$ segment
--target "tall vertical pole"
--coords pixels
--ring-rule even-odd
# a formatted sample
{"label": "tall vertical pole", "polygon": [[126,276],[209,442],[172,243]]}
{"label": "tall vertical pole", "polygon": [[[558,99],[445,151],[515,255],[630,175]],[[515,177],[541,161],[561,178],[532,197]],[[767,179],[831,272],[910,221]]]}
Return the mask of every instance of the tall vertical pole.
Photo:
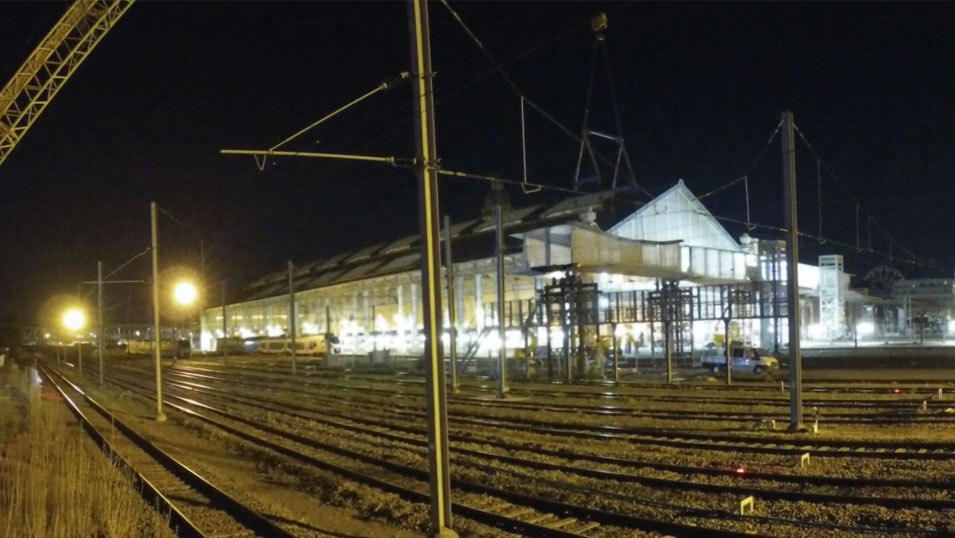
{"label": "tall vertical pole", "polygon": [[453,267],[452,254],[452,242],[450,216],[444,215],[445,240],[445,258],[448,302],[449,330],[449,360],[451,369],[452,387],[452,392],[458,392],[459,388],[459,384],[456,360],[456,330],[457,326],[456,321],[456,304],[457,298],[454,287],[455,279],[455,272]]}
{"label": "tall vertical pole", "polygon": [[671,294],[671,282],[664,280],[662,284],[662,313],[665,336],[665,351],[667,384],[673,383],[673,366],[672,362],[673,332],[674,334],[672,320],[674,309],[672,304],[673,298]]}
{"label": "tall vertical pole", "polygon": [[801,429],[803,420],[801,387],[802,375],[800,340],[801,317],[799,299],[798,276],[798,243],[797,202],[793,116],[791,112],[782,112],[783,127],[781,140],[782,144],[783,172],[785,199],[785,214],[787,231],[787,295],[789,326],[789,341],[790,405],[790,430]]}
{"label": "tall vertical pole", "polygon": [[228,337],[227,311],[226,294],[226,281],[222,279],[221,284],[222,318],[223,345],[221,350],[223,358],[225,358],[227,353],[226,348],[226,340]]}
{"label": "tall vertical pole", "polygon": [[723,318],[724,326],[724,340],[725,362],[725,366],[726,370],[725,375],[725,384],[729,386],[732,382],[732,347],[730,339],[730,319],[728,316]]}
{"label": "tall vertical pole", "polygon": [[673,383],[672,352],[672,322],[667,320],[663,322],[665,335],[664,337],[665,341],[666,376],[668,385]]}
{"label": "tall vertical pole", "polygon": [[419,224],[421,236],[421,275],[427,371],[426,394],[428,421],[428,445],[431,510],[431,535],[444,538],[458,536],[452,531],[449,471],[447,418],[443,353],[441,342],[441,319],[440,258],[438,224],[437,161],[435,135],[433,87],[427,2],[424,0],[409,0],[410,43],[412,68],[416,81],[412,86],[415,122],[416,169],[419,189]]}
{"label": "tall vertical pole", "polygon": [[495,208],[496,234],[496,269],[498,330],[500,346],[498,352],[498,398],[505,398],[509,390],[507,379],[507,370],[506,357],[504,308],[505,292],[504,281],[505,277],[504,270],[504,257],[503,252],[504,248],[502,207],[499,203]]}
{"label": "tall vertical pole", "polygon": [[105,344],[104,340],[103,305],[103,266],[101,261],[98,261],[97,282],[97,307],[98,313],[97,336],[97,344],[99,359],[99,381],[101,385],[104,383],[104,354]]}
{"label": "tall vertical pole", "polygon": [[[326,339],[330,337],[331,333],[331,325],[330,310],[330,306],[328,302],[326,302],[325,311],[326,333]],[[326,345],[328,346],[329,342],[326,341]]]}
{"label": "tall vertical pole", "polygon": [[[377,336],[376,313],[376,305],[371,305],[371,334],[373,346],[373,351],[377,353]],[[369,366],[374,366],[373,361],[370,361]]]}
{"label": "tall vertical pole", "polygon": [[617,323],[615,322],[611,324],[611,334],[613,350],[613,378],[614,382],[619,382],[619,370],[620,350],[619,339],[616,331]]}
{"label": "tall vertical pole", "polygon": [[288,327],[290,339],[290,347],[292,363],[292,374],[297,375],[297,360],[296,337],[295,303],[294,284],[294,278],[293,274],[294,268],[293,262],[289,259],[288,264],[288,279],[289,301]]}
{"label": "tall vertical pole", "polygon": [[154,346],[156,393],[156,421],[163,422],[167,419],[162,408],[161,365],[161,338],[160,315],[160,296],[158,250],[158,225],[157,206],[156,202],[151,202],[151,232],[153,307],[154,323]]}

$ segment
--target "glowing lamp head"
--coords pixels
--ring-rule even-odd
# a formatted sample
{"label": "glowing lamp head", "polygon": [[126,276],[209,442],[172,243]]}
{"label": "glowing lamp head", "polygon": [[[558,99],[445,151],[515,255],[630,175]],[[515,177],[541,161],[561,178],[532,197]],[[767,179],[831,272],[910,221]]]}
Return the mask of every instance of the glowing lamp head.
{"label": "glowing lamp head", "polygon": [[177,303],[183,306],[187,306],[191,305],[197,300],[198,292],[194,284],[190,282],[180,282],[174,287],[173,296]]}
{"label": "glowing lamp head", "polygon": [[85,323],[85,316],[81,310],[74,308],[67,311],[62,317],[63,324],[68,330],[75,331],[81,329]]}

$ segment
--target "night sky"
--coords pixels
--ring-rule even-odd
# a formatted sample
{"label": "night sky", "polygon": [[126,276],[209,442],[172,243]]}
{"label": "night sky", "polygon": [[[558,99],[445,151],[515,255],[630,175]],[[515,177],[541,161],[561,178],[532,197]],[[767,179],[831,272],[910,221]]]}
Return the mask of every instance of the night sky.
{"label": "night sky", "polygon": [[[380,165],[299,159],[274,160],[260,173],[250,157],[219,156],[220,148],[264,149],[409,67],[407,8],[404,2],[139,2],[100,43],[0,168],[0,319],[34,323],[41,303],[54,294],[74,292],[78,281],[94,279],[97,259],[114,268],[149,245],[149,201],[156,200],[173,218],[161,217],[161,263],[199,265],[200,242],[205,245],[205,272],[209,283],[226,278],[232,292],[290,259],[301,263],[417,231],[415,179],[410,171]],[[681,178],[699,195],[749,172],[752,221],[783,226],[779,143],[774,143],[752,170],[751,165],[787,108],[827,165],[862,203],[861,246],[868,246],[868,213],[903,246],[933,264],[923,267],[892,260],[905,275],[951,277],[955,156],[955,9],[949,4],[678,4],[450,2],[528,97],[573,131],[580,131],[594,39],[587,20],[600,10],[609,12],[607,47],[627,145],[640,185],[656,195]],[[519,100],[442,4],[431,4],[439,154],[446,168],[516,179],[521,177]],[[413,156],[411,90],[406,84],[365,102],[290,144],[288,150]],[[0,3],[0,78],[5,83],[66,8],[65,2]],[[579,144],[535,113],[527,112],[528,160],[531,180],[570,188]],[[824,174],[822,236],[855,245],[855,201]],[[458,220],[478,216],[487,182],[442,178],[440,210]],[[801,230],[817,234],[816,158],[797,144]],[[108,322],[148,320],[145,288],[110,289]],[[848,272],[863,273],[888,259],[806,239],[802,246],[803,262],[829,252],[845,255]],[[599,60],[590,127],[605,131],[615,130],[603,60]],[[714,215],[745,221],[743,183],[704,200]],[[555,191],[526,196],[512,188],[514,205],[529,205],[567,196]],[[149,278],[148,257],[141,257],[115,278]],[[871,248],[897,256],[903,253],[873,227]],[[773,230],[756,229],[750,234],[775,238]],[[744,226],[726,223],[736,237]]]}

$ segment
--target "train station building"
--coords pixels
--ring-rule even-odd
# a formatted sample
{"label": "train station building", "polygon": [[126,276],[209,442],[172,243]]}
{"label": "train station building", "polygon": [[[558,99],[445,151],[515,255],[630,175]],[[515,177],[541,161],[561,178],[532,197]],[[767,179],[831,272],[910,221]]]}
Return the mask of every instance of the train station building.
{"label": "train station building", "polygon": [[[528,353],[560,357],[580,356],[611,336],[624,356],[661,357],[669,333],[674,356],[690,357],[727,339],[744,345],[779,351],[788,345],[785,242],[746,235],[734,238],[681,181],[649,202],[623,201],[619,192],[599,192],[566,199],[556,204],[507,209],[503,214],[504,256],[504,316],[498,319],[495,244],[496,222],[492,215],[451,225],[451,275],[442,267],[444,343],[450,343],[449,282],[452,290],[456,351],[460,361],[476,361],[494,355],[502,344],[509,354]],[[342,354],[361,354],[384,349],[395,355],[420,355],[423,345],[419,237],[415,234],[296,266],[292,277],[298,335],[336,334]],[[884,339],[897,335],[910,338],[916,325],[951,333],[952,280],[909,281],[887,269],[876,270],[867,289],[852,289],[840,255],[820,256],[817,264],[799,264],[798,270],[803,324],[800,331],[807,346]],[[289,331],[289,282],[287,270],[266,275],[246,288],[244,301],[204,310],[201,317],[201,349],[214,352],[219,337],[280,337]],[[497,327],[504,322],[505,342],[499,339]]]}

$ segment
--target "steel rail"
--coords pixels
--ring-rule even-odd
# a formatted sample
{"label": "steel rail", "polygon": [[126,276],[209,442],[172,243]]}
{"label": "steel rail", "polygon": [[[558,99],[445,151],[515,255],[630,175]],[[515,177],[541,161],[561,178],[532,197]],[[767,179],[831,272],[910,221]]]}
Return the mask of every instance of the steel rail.
{"label": "steel rail", "polygon": [[[492,459],[520,466],[551,470],[597,478],[639,483],[650,486],[663,488],[752,495],[766,499],[822,503],[867,504],[896,508],[915,507],[938,509],[955,509],[955,500],[934,498],[930,499],[829,494],[690,482],[679,480],[661,479],[630,474],[549,463],[475,450],[456,447],[455,453],[486,459]],[[202,388],[171,382],[172,387],[250,406],[362,434],[425,447],[425,440],[342,423],[324,418],[331,413],[326,409],[320,411],[288,404],[269,405],[266,401],[249,396],[235,396],[214,388]],[[878,487],[928,487],[932,489],[947,490],[955,487],[953,483],[846,479],[815,476],[782,475],[766,473],[739,473],[733,469],[709,474],[763,480],[804,483],[810,482],[833,486]],[[583,455],[534,447],[535,453],[566,459],[582,459],[618,465],[632,465],[633,461]],[[454,441],[486,445],[507,450],[527,450],[527,446],[491,441],[480,441],[460,436],[451,436]],[[418,435],[424,434],[421,429],[396,427],[388,423],[353,418],[333,412],[335,416],[387,429],[395,429]],[[672,465],[665,465],[660,469],[683,474],[698,474],[701,468]],[[306,415],[289,409],[310,413]]]}
{"label": "steel rail", "polygon": [[[580,437],[616,438],[633,442],[651,442],[676,447],[694,447],[693,441],[708,441],[720,449],[731,448],[743,451],[782,454],[801,454],[807,452],[823,456],[828,455],[866,457],[929,459],[947,459],[955,455],[955,444],[940,442],[918,442],[910,443],[887,441],[798,439],[794,441],[786,438],[749,435],[733,435],[654,428],[570,423],[557,424],[546,421],[512,417],[495,417],[459,410],[451,420],[456,422],[491,425],[504,423],[519,424],[542,431]],[[273,385],[225,380],[211,376],[196,374],[184,374],[176,372],[177,376],[208,378],[247,386],[276,388]],[[418,407],[401,405],[388,401],[389,410],[399,409],[410,415],[421,414]],[[347,400],[365,404],[370,407],[375,402],[359,397],[336,396],[336,400]],[[286,391],[315,396],[315,392],[286,387]]]}
{"label": "steel rail", "polygon": [[[788,400],[780,397],[719,397],[700,395],[665,395],[647,394],[574,391],[514,389],[510,392],[517,394],[545,394],[549,396],[561,396],[577,398],[623,399],[638,398],[663,402],[698,403],[736,405],[789,406]],[[880,408],[881,407],[910,409],[914,406],[920,405],[922,401],[927,400],[930,407],[946,407],[955,406],[955,401],[940,401],[923,398],[918,399],[849,401],[843,400],[804,400],[804,407]],[[187,370],[222,374],[233,373],[227,371],[193,366],[177,365],[176,368]],[[479,387],[466,386],[472,389],[490,391],[497,390],[492,386]],[[418,381],[392,380],[397,384],[418,384]],[[326,376],[330,378],[356,378],[360,376]],[[386,389],[371,389],[377,391],[402,392]],[[276,376],[282,376],[280,372],[268,372]],[[317,374],[305,372],[306,376]],[[417,395],[417,391],[407,391]]]}
{"label": "steel rail", "polygon": [[[87,403],[137,446],[153,458],[164,468],[188,485],[206,496],[220,509],[251,530],[262,536],[269,538],[296,538],[296,536],[235,499],[182,463],[162,450],[123,422],[88,395],[78,386],[53,368],[37,365],[54,385],[71,407],[84,424],[84,429],[91,435],[95,428],[50,376],[51,372],[82,396]],[[200,531],[170,501],[150,485],[165,503],[174,509],[191,528],[189,532],[199,532],[191,535],[204,538],[208,535]],[[98,439],[106,443],[101,433],[97,432]],[[149,483],[139,472],[135,473],[146,483]]]}
{"label": "steel rail", "polygon": [[[533,507],[538,510],[568,515],[591,521],[647,531],[667,533],[690,538],[739,538],[756,537],[773,538],[768,535],[724,530],[650,519],[632,515],[585,507],[511,491],[503,490],[480,484],[455,479],[453,488],[505,499],[516,504]],[[427,495],[356,472],[295,451],[211,418],[185,406],[169,403],[169,407],[251,442],[264,446],[282,454],[397,494],[417,502],[427,502]],[[402,475],[427,481],[427,471],[395,463],[324,443],[224,411],[193,399],[171,395],[170,397],[193,406],[212,411],[227,417],[231,420],[301,444],[384,468]],[[454,511],[501,528],[509,528],[527,532],[519,527],[501,526],[462,511],[467,506],[455,504]],[[564,534],[537,534],[556,530],[541,527],[526,535],[531,536],[580,536],[557,530]],[[527,523],[478,510],[482,517],[505,518],[510,524],[526,526]],[[700,510],[701,513],[712,514],[712,510]]]}
{"label": "steel rail", "polygon": [[[733,476],[740,479],[766,480],[846,487],[877,487],[922,488],[948,490],[955,488],[955,482],[945,482],[904,479],[867,479],[767,473],[748,471],[741,474],[734,468],[696,467],[594,455],[564,450],[547,450],[535,445],[534,451],[540,453],[568,459],[578,459],[629,467],[645,467],[685,474],[703,474],[717,476]],[[393,422],[381,421],[334,412],[327,408],[318,410],[285,402],[276,402],[277,407],[273,409],[287,413],[289,409],[334,416],[354,422],[415,434],[420,433],[421,429],[398,425]],[[170,386],[200,393],[205,393],[222,398],[243,402],[242,398],[264,403],[269,402],[249,396],[238,397],[226,391],[193,382],[170,382]],[[484,444],[508,450],[526,450],[528,446],[491,440],[477,440],[471,436],[452,436],[453,440],[468,443]],[[309,417],[310,420],[322,421],[322,419]],[[222,393],[228,396],[217,396]]]}
{"label": "steel rail", "polygon": [[[854,381],[832,380],[817,380],[804,385],[803,392],[895,394],[899,391],[912,393],[927,394],[935,393],[938,388],[955,388],[955,380],[926,380],[906,380],[902,382],[887,380],[866,380]],[[739,381],[733,385],[718,384],[698,382],[686,382],[675,386],[667,384],[641,381],[576,380],[572,382],[560,381],[542,381],[523,383],[527,385],[539,385],[579,387],[612,387],[643,389],[682,389],[722,391],[761,392],[778,390],[779,384],[762,381]],[[394,379],[397,375],[408,378],[398,382],[421,384],[421,380],[416,374],[399,372],[391,373],[376,373],[372,371],[352,371],[338,376],[360,379],[374,379],[389,378]],[[482,383],[472,378],[466,387],[479,389],[494,390],[492,385]],[[267,370],[254,365],[242,364],[239,368],[250,370]],[[857,384],[883,385],[870,387],[860,386],[826,386],[839,383],[847,385]],[[322,370],[323,374],[334,375],[334,370]]]}
{"label": "steel rail", "polygon": [[[677,385],[649,382],[636,382],[601,380],[575,380],[571,382],[555,380],[551,382],[543,381],[524,383],[528,385],[545,385],[559,387],[596,387],[638,389],[659,389],[663,390],[684,389],[723,392],[763,392],[779,390],[779,382],[737,382],[731,385],[695,382],[685,382]],[[943,381],[931,381],[926,380],[902,383],[891,381],[883,381],[881,387],[860,387],[804,386],[803,392],[843,394],[893,394],[901,392],[932,394],[939,388],[954,388],[955,380]],[[375,374],[371,372],[354,373],[350,372],[346,377],[369,379],[388,377],[389,374]],[[492,386],[480,382],[467,384],[467,388],[477,388],[481,390],[493,390]],[[418,385],[421,381],[416,376],[405,374],[409,378],[398,382]],[[548,389],[530,389],[544,391]],[[877,383],[870,380],[869,384]]]}
{"label": "steel rail", "polygon": [[[912,535],[918,534],[920,535],[941,536],[946,534],[935,529],[876,527],[856,527],[844,525],[795,520],[789,520],[764,516],[738,516],[734,514],[725,514],[717,517],[712,510],[686,508],[683,513],[699,512],[698,517],[716,517],[755,521],[796,526],[812,527],[845,530],[864,533],[873,532]],[[177,399],[191,403],[247,424],[243,418],[191,399],[176,397]],[[614,498],[624,498],[619,494],[603,490],[574,486],[566,486],[569,488],[586,492],[605,495]],[[504,472],[508,474],[515,474],[514,472],[473,463],[462,462],[458,459],[458,464],[465,464],[492,472]],[[497,457],[491,454],[477,453],[481,457]],[[668,503],[658,503],[667,508],[675,508],[671,506],[665,506]],[[655,501],[644,501],[649,504],[656,505]],[[612,476],[599,476],[599,478],[615,478]],[[554,482],[550,480],[542,480],[546,482]],[[255,422],[250,424],[256,427]],[[556,483],[558,487],[562,483]],[[382,432],[371,432],[377,434]],[[900,498],[902,502],[907,501]]]}
{"label": "steel rail", "polygon": [[[710,411],[655,409],[646,409],[626,407],[564,404],[552,404],[544,402],[519,402],[504,400],[490,400],[480,397],[455,395],[448,398],[454,402],[465,402],[481,407],[537,410],[560,412],[567,411],[578,413],[666,420],[728,421],[747,422],[762,419],[784,420],[788,416],[782,413],[760,412]],[[899,408],[911,414],[902,414],[898,412],[872,413],[826,413],[823,420],[828,424],[855,424],[860,422],[872,424],[943,423],[955,423],[955,416],[921,415],[916,413],[921,407],[912,401],[911,405]],[[305,382],[297,384],[320,388],[333,387],[342,390],[366,393],[370,392],[408,398],[420,398],[419,391],[407,391],[377,388],[370,386],[338,385]],[[292,379],[282,378],[286,383],[294,383]],[[752,405],[751,401],[742,400],[747,405]],[[779,406],[787,403],[779,400]],[[191,374],[207,376],[209,374]],[[725,404],[721,401],[712,403]]]}
{"label": "steel rail", "polygon": [[110,462],[127,474],[145,501],[156,507],[162,515],[169,518],[169,526],[180,538],[207,538],[205,534],[155,486],[132,466],[125,458],[116,451],[106,437],[96,429],[85,415],[53,378],[38,365],[43,376],[47,378],[59,394],[70,411],[78,420],[82,428],[105,454]]}

